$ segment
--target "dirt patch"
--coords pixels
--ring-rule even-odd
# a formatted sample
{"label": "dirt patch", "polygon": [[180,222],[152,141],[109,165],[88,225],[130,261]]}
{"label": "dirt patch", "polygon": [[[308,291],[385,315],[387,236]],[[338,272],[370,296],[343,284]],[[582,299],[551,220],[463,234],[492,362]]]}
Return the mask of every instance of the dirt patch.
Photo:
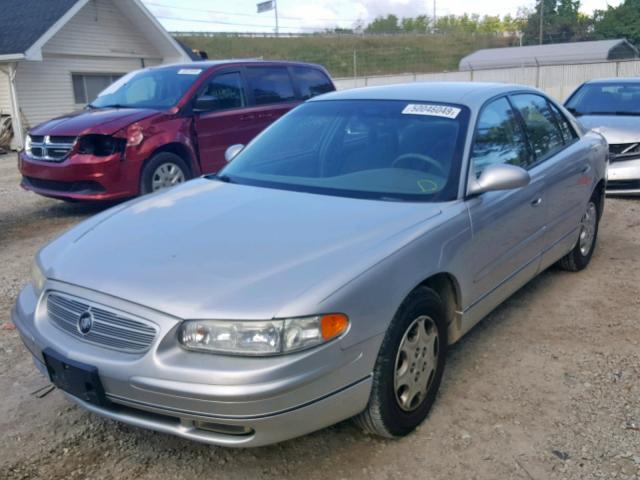
{"label": "dirt patch", "polygon": [[[439,397],[430,417],[416,433],[395,442],[364,435],[348,422],[282,444],[253,450],[236,450],[212,447],[103,420],[70,404],[57,390],[40,399],[31,393],[47,383],[34,368],[15,331],[0,329],[0,429],[3,439],[0,449],[0,478],[79,479],[83,478],[162,479],[188,478],[235,479],[305,478],[386,479],[403,477],[439,479],[640,479],[640,200],[608,200],[597,251],[588,270],[576,275],[551,269],[535,279],[480,324],[452,349]],[[27,281],[32,257],[42,244],[100,208],[65,204],[20,191],[14,157],[0,157],[0,324],[8,321],[10,308],[20,287]]]}

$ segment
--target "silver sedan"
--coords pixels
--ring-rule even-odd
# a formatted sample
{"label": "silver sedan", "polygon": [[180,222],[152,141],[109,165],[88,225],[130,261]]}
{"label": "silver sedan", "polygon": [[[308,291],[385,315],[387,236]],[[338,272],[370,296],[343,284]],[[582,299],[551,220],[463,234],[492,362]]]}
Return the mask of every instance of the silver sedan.
{"label": "silver sedan", "polygon": [[640,78],[614,78],[593,80],[582,85],[567,99],[566,106],[576,117],[581,126],[586,130],[594,130],[602,134],[609,143],[610,163],[608,174],[607,193],[621,195],[640,195]]}
{"label": "silver sedan", "polygon": [[408,434],[425,419],[437,396],[448,348],[507,297],[553,263],[573,272],[586,267],[593,253],[604,202],[606,143],[598,133],[583,135],[567,111],[535,89],[497,84],[432,83],[353,90],[320,96],[294,109],[247,146],[231,146],[224,171],[112,208],[80,224],[41,249],[34,262],[33,281],[20,292],[12,317],[38,368],[73,401],[92,412],[130,424],[214,444],[233,446],[258,446],[292,438],[353,417],[364,430],[390,438]]}

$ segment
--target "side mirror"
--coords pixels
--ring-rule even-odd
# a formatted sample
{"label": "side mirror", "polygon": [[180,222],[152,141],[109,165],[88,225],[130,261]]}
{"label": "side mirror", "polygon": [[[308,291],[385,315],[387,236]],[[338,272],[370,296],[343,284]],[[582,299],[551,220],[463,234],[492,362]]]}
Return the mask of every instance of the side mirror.
{"label": "side mirror", "polygon": [[228,147],[225,152],[225,159],[227,163],[231,162],[244,148],[244,144],[235,144]]}
{"label": "side mirror", "polygon": [[209,112],[217,109],[219,105],[219,100],[216,96],[210,95],[202,95],[196,99],[192,110],[196,113],[205,112]]}
{"label": "side mirror", "polygon": [[471,179],[468,191],[468,195],[473,196],[481,194],[485,192],[492,191],[510,190],[526,186],[530,183],[531,178],[527,171],[520,167],[508,164],[493,164],[484,169],[481,175],[478,179]]}

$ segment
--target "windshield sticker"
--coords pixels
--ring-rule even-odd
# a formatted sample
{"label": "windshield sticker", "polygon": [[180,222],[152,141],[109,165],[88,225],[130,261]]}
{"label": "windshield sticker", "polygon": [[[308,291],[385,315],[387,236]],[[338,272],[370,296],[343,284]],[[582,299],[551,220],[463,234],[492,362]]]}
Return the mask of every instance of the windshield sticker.
{"label": "windshield sticker", "polygon": [[442,117],[451,119],[455,119],[462,110],[459,108],[445,105],[423,104],[408,104],[401,113],[406,114],[430,116]]}
{"label": "windshield sticker", "polygon": [[202,71],[202,69],[180,69],[177,73],[180,75],[199,75]]}
{"label": "windshield sticker", "polygon": [[427,193],[431,193],[435,192],[439,190],[438,184],[434,181],[429,179],[422,179],[417,182],[422,192]]}

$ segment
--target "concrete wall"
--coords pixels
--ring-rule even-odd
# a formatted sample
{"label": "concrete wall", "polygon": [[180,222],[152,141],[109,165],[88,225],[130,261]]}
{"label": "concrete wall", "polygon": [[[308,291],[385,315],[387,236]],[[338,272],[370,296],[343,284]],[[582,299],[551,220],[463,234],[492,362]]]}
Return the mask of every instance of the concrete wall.
{"label": "concrete wall", "polygon": [[335,79],[336,88],[341,89],[377,85],[398,84],[419,81],[425,82],[434,81],[475,81],[513,83],[533,86],[539,88],[558,100],[563,101],[583,82],[591,79],[613,77],[627,77],[640,76],[640,60],[584,64],[560,65],[536,67],[524,67],[458,72],[452,72],[425,74],[400,74],[394,75]]}

